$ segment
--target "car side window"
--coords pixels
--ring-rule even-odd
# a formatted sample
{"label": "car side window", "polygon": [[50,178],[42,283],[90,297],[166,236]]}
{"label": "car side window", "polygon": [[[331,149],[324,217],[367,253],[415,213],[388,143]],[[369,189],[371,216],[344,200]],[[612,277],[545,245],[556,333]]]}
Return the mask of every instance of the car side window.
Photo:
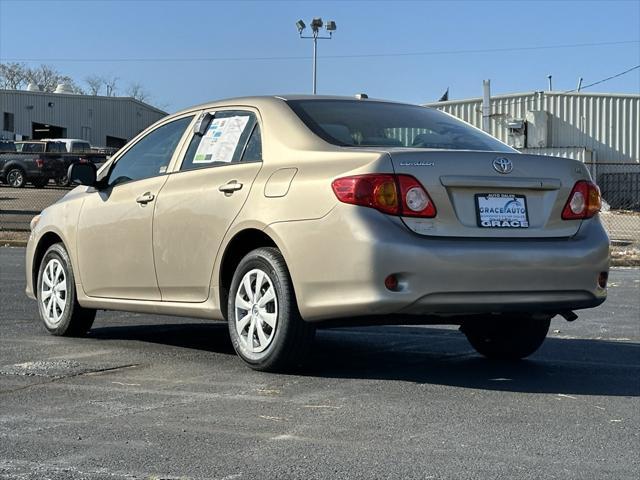
{"label": "car side window", "polygon": [[257,125],[256,115],[251,112],[238,110],[215,111],[207,126],[204,135],[194,134],[181,166],[180,171],[224,165],[246,161],[243,156],[249,138]]}
{"label": "car side window", "polygon": [[66,148],[62,142],[49,142],[51,143],[47,143],[46,150],[47,152],[56,153],[66,153]]}
{"label": "car side window", "polygon": [[107,182],[110,187],[118,184],[161,175],[165,173],[175,150],[184,132],[194,117],[190,116],[170,122],[155,129],[139,141],[118,159],[110,173]]}
{"label": "car side window", "polygon": [[241,161],[244,162],[251,162],[262,161],[262,151],[261,136],[260,125],[256,123],[252,133],[247,142]]}

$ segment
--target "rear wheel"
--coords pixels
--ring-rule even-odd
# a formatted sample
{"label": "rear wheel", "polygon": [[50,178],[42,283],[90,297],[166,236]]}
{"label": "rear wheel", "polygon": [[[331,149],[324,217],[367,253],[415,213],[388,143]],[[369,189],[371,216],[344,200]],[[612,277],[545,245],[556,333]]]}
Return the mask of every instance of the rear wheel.
{"label": "rear wheel", "polygon": [[6,183],[12,187],[17,188],[21,188],[25,186],[26,182],[26,176],[24,172],[21,168],[14,167],[9,170],[6,174]]}
{"label": "rear wheel", "polygon": [[46,252],[40,265],[37,283],[37,294],[40,318],[49,333],[59,336],[83,336],[90,330],[95,318],[96,310],[83,308],[77,302],[74,277],[70,259],[62,243],[58,243],[51,246]]}
{"label": "rear wheel", "polygon": [[467,322],[460,328],[476,351],[488,358],[513,360],[524,358],[534,353],[541,346],[545,339],[550,325],[551,316],[543,317],[534,317],[530,315],[522,314],[520,315],[504,315],[497,318],[477,319]]}
{"label": "rear wheel", "polygon": [[67,174],[64,174],[57,178],[56,179],[55,181],[57,186],[65,187],[70,185],[69,178]]}
{"label": "rear wheel", "polygon": [[269,247],[256,249],[245,256],[239,264],[234,274],[229,294],[228,307],[228,318],[230,335],[236,353],[253,369],[264,371],[281,371],[290,369],[300,364],[308,351],[314,335],[314,328],[303,320],[299,314],[290,276],[284,260],[278,249]]}

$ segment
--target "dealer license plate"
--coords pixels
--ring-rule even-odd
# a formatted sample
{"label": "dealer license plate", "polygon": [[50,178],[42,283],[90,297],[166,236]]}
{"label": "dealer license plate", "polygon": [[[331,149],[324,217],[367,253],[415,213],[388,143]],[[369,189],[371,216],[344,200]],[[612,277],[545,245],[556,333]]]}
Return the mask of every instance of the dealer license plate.
{"label": "dealer license plate", "polygon": [[475,194],[478,227],[484,228],[528,228],[529,224],[528,217],[526,199],[524,195],[497,193]]}

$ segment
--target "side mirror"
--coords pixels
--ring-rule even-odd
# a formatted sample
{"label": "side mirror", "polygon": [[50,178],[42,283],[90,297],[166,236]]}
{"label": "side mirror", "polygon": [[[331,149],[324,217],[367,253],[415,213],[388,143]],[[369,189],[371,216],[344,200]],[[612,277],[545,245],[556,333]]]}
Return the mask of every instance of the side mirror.
{"label": "side mirror", "polygon": [[202,137],[206,134],[210,122],[213,117],[212,113],[207,112],[203,112],[198,118],[193,128],[195,134]]}
{"label": "side mirror", "polygon": [[97,182],[96,179],[97,169],[93,163],[89,162],[90,163],[75,163],[69,166],[68,171],[68,176],[70,184],[76,184],[88,186],[95,186]]}

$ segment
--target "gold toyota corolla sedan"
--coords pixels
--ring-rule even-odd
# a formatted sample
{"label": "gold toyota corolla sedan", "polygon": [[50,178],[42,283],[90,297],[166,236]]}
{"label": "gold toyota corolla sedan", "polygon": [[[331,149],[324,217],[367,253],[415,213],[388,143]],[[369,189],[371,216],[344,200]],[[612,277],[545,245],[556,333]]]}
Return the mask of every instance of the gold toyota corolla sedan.
{"label": "gold toyota corolla sedan", "polygon": [[39,314],[47,330],[54,335],[83,335],[91,328],[97,308],[226,320],[236,353],[254,369],[274,371],[301,363],[317,327],[374,323],[458,324],[476,350],[487,357],[513,359],[531,355],[544,341],[552,316],[576,319],[574,310],[595,307],[606,299],[609,239],[598,217],[600,193],[583,164],[567,159],[521,154],[487,134],[438,110],[405,104],[359,98],[308,96],[238,98],[197,106],[165,118],[138,135],[97,172],[92,164],[72,165],[69,176],[78,186],[32,221],[26,264],[27,294],[38,301]]}

